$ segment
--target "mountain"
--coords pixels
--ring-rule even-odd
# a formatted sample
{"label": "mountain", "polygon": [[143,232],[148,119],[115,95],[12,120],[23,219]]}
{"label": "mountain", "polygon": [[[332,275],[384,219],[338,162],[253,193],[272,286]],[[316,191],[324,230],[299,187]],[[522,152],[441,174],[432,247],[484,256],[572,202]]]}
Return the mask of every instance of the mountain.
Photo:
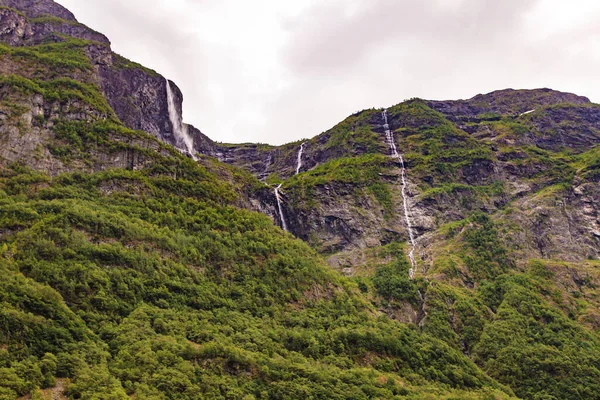
{"label": "mountain", "polygon": [[356,113],[328,131],[307,140],[280,146],[217,143],[181,119],[182,92],[162,75],[113,53],[108,38],[77,22],[72,13],[50,0],[0,0],[0,219],[0,399],[150,399],[512,399],[596,399],[600,390],[600,272],[600,107],[580,96],[549,90],[504,90],[459,101],[408,100],[386,110],[372,109]]}

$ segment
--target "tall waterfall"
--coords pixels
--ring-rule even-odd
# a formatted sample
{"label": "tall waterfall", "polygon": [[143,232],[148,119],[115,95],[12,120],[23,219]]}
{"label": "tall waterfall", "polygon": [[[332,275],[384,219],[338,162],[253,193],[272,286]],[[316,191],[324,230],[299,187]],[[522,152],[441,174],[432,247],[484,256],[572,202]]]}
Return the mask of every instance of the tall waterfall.
{"label": "tall waterfall", "polygon": [[297,157],[297,164],[296,171],[296,175],[299,174],[300,170],[302,166],[302,157],[304,149],[306,142],[303,142],[300,147]]}
{"label": "tall waterfall", "polygon": [[182,119],[182,115],[179,114],[175,105],[174,97],[170,83],[165,77],[166,84],[167,98],[169,117],[172,125],[176,143],[176,147],[180,150],[186,150],[196,162],[197,158],[195,154],[193,143],[193,138],[189,136],[188,129],[188,125],[183,123]]}
{"label": "tall waterfall", "polygon": [[287,222],[286,224],[285,218],[283,213],[281,196],[280,195],[279,190],[283,184],[279,184],[274,190],[275,195],[278,207],[278,210],[281,224],[282,228],[286,231],[288,231]]}
{"label": "tall waterfall", "polygon": [[413,280],[417,265],[415,257],[416,245],[416,240],[410,216],[409,208],[410,210],[409,200],[406,192],[407,188],[406,171],[403,156],[398,153],[392,132],[391,132],[388,120],[387,109],[385,109],[382,114],[384,121],[384,128],[387,142],[391,150],[392,156],[397,159],[401,167],[401,181],[402,185],[401,192],[403,200],[403,205],[406,223],[410,241],[412,248],[408,255],[411,264],[411,268],[409,272],[409,277]]}

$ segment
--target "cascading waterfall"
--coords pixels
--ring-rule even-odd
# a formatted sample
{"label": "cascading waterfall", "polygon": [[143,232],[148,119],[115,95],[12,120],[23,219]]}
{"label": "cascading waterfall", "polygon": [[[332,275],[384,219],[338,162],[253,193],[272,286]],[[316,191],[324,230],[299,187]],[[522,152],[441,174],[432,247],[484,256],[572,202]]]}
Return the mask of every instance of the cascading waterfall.
{"label": "cascading waterfall", "polygon": [[384,125],[383,125],[386,137],[386,140],[391,150],[392,156],[399,161],[401,168],[401,182],[402,184],[401,193],[403,200],[403,205],[406,223],[410,241],[412,248],[408,255],[411,264],[411,268],[409,271],[409,278],[413,280],[417,265],[415,257],[416,245],[416,239],[411,220],[409,210],[410,206],[406,191],[407,189],[406,171],[403,156],[398,153],[392,133],[388,122],[387,109],[385,109],[382,114],[384,121]]}
{"label": "cascading waterfall", "polygon": [[175,105],[174,96],[169,81],[165,77],[167,94],[168,112],[176,142],[176,147],[180,150],[186,150],[196,162],[198,160],[195,154],[193,143],[193,138],[190,137],[188,131],[188,125],[183,123],[181,114],[180,116]]}
{"label": "cascading waterfall", "polygon": [[302,166],[302,157],[304,149],[306,142],[303,142],[300,147],[297,157],[297,164],[296,171],[296,175],[299,174],[300,170]]}
{"label": "cascading waterfall", "polygon": [[286,231],[288,231],[287,222],[286,224],[285,218],[283,213],[281,196],[280,195],[279,191],[282,185],[283,184],[279,184],[274,190],[275,195],[278,207],[279,215],[282,228]]}
{"label": "cascading waterfall", "polygon": [[[287,224],[283,213],[282,202],[280,191],[282,184],[279,184],[274,190],[275,195],[277,203],[279,216],[281,225],[284,230],[288,231]],[[297,157],[296,175],[299,174],[300,170],[302,166],[302,157],[304,149],[306,142],[301,144]]]}

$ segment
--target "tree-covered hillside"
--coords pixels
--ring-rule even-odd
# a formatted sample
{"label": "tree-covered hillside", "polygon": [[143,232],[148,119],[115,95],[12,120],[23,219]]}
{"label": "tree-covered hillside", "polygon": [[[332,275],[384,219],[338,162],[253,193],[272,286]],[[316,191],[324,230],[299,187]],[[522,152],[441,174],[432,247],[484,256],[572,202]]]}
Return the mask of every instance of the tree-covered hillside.
{"label": "tree-covered hillside", "polygon": [[269,218],[230,206],[232,191],[211,181],[211,176],[190,160],[181,160],[181,172],[177,179],[158,176],[151,171],[112,170],[91,174],[64,174],[54,178],[17,166],[3,168],[1,181],[1,290],[2,394],[10,399],[56,385],[57,380],[70,379],[65,395],[75,398],[124,398],[135,393],[136,398],[303,398],[436,398],[443,395],[478,398],[503,395],[500,387],[459,351],[411,327],[377,315],[349,281],[327,268],[312,249],[273,226]]}

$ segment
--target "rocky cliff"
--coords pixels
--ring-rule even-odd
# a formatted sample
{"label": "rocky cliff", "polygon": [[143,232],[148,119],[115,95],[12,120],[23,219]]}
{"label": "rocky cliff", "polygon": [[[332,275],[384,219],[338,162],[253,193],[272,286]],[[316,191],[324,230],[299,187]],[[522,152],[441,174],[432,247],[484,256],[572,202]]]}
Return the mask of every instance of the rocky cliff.
{"label": "rocky cliff", "polygon": [[[22,52],[29,52],[41,45],[48,47],[51,43],[63,44],[67,47],[76,47],[89,61],[86,80],[100,88],[103,95],[119,120],[130,129],[142,130],[153,135],[166,143],[175,145],[177,141],[169,116],[166,89],[166,79],[154,71],[132,62],[113,52],[110,47],[110,41],[103,35],[78,22],[70,12],[52,1],[33,1],[1,0],[0,7],[0,41],[14,47],[23,47]],[[192,128],[195,135],[199,150],[207,151],[203,144],[210,141],[196,129]],[[180,90],[171,82],[175,95],[175,104],[180,115],[183,96]],[[84,42],[74,42],[75,38]]]}

